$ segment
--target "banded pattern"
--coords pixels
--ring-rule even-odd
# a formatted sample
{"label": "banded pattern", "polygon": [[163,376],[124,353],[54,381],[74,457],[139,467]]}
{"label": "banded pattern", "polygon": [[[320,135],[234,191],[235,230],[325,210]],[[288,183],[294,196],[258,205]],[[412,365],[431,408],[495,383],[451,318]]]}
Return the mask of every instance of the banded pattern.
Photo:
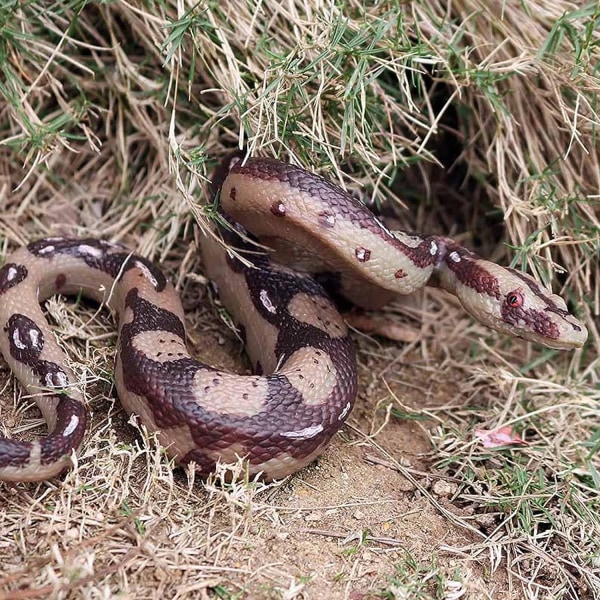
{"label": "banded pattern", "polygon": [[[45,238],[15,252],[0,270],[0,349],[8,364],[36,401],[49,426],[50,434],[39,441],[24,442],[0,438],[0,479],[34,481],[56,476],[71,464],[71,456],[83,440],[88,415],[74,378],[38,304],[52,294],[83,294],[104,303],[116,314],[119,329],[115,375],[118,394],[126,411],[138,415],[179,463],[193,461],[202,476],[212,471],[218,461],[230,462],[245,456],[250,474],[262,472],[267,478],[281,477],[299,470],[320,454],[351,412],[357,389],[355,355],[346,325],[317,279],[334,284],[334,291],[365,307],[379,306],[398,293],[407,294],[426,285],[438,285],[457,296],[469,314],[492,328],[558,348],[581,347],[588,332],[568,311],[564,302],[526,275],[484,260],[447,238],[390,230],[351,196],[319,176],[273,159],[230,160],[215,175],[214,188],[220,190],[221,207],[233,220],[231,229],[220,232],[229,245],[236,246],[237,254],[229,253],[212,236],[203,237],[202,250],[207,274],[217,283],[220,297],[241,329],[256,375],[243,376],[226,373],[193,359],[187,349],[182,306],[172,285],[154,264],[120,245],[93,239]],[[274,251],[274,255],[261,254],[246,238],[244,227]],[[294,268],[280,266],[285,258]]]}

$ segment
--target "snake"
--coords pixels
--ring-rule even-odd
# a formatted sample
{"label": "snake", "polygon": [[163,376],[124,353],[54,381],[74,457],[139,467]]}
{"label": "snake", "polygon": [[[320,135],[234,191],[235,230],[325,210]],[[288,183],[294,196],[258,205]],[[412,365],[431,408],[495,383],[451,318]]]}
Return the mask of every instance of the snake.
{"label": "snake", "polygon": [[119,243],[93,238],[45,237],[13,251],[0,268],[0,348],[4,359],[44,417],[50,433],[30,440],[0,437],[0,479],[7,481],[42,481],[59,476],[72,465],[87,430],[88,412],[78,381],[39,304],[52,295],[82,295],[109,307],[118,328],[114,376],[117,393],[125,412],[135,415],[148,431],[153,433],[176,465],[191,463],[199,474],[206,477],[220,465],[242,460],[247,474],[277,480],[301,469],[319,457],[350,414],[357,394],[357,360],[349,329],[332,298],[342,297],[359,306],[375,309],[399,295],[410,294],[429,284],[453,294],[473,318],[494,330],[558,349],[580,348],[588,335],[585,326],[567,309],[566,302],[528,274],[487,261],[449,238],[390,229],[359,200],[326,178],[295,165],[270,158],[233,156],[218,169],[212,181],[218,210],[214,227],[199,234],[203,265],[243,340],[254,373],[237,375],[196,360],[187,349],[184,311],[176,289],[156,264]]}

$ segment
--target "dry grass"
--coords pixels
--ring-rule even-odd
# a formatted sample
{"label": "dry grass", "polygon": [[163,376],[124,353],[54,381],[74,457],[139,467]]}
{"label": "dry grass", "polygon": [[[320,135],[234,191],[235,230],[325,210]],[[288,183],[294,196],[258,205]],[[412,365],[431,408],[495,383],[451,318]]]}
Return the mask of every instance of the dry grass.
{"label": "dry grass", "polygon": [[[566,295],[590,327],[591,339],[583,351],[562,354],[492,334],[467,319],[452,300],[433,290],[384,312],[409,332],[410,344],[391,344],[356,333],[361,369],[360,399],[348,425],[318,463],[280,484],[224,484],[221,472],[208,482],[195,481],[191,473],[172,470],[162,453],[122,414],[112,388],[113,325],[94,308],[53,300],[47,308],[89,399],[93,423],[76,467],[63,481],[37,485],[0,485],[0,598],[434,598],[553,599],[600,598],[599,440],[600,168],[596,145],[600,19],[598,3],[540,2],[419,1],[414,3],[303,0],[185,4],[159,0],[145,3],[8,3],[0,7],[0,254],[47,233],[90,234],[124,242],[163,264],[181,290],[188,314],[191,343],[200,357],[240,370],[239,348],[208,302],[194,243],[195,223],[211,215],[201,204],[205,178],[225,150],[245,142],[255,153],[280,156],[324,172],[371,203],[411,208],[398,214],[414,229],[455,235],[489,257],[527,267]],[[43,431],[38,416],[3,369],[2,433],[26,437]],[[476,428],[493,428],[513,425],[530,444],[509,450],[485,450],[474,435]]]}

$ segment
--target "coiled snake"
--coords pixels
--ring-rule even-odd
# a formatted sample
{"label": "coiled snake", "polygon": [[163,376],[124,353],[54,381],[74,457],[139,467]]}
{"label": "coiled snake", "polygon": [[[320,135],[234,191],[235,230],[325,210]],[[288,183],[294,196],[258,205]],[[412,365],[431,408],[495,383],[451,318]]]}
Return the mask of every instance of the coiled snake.
{"label": "coiled snake", "polygon": [[[88,414],[74,378],[38,304],[52,294],[82,294],[107,304],[116,316],[119,328],[115,372],[118,395],[126,411],[137,414],[178,462],[194,461],[200,474],[210,473],[218,461],[230,462],[245,456],[250,474],[261,472],[268,478],[282,477],[300,469],[320,454],[351,411],[357,388],[355,356],[345,323],[320,285],[310,276],[283,266],[237,235],[240,225],[222,234],[239,253],[228,253],[211,235],[203,238],[202,249],[208,276],[216,282],[221,299],[241,328],[256,376],[231,375],[194,360],[186,349],[183,309],[174,288],[155,265],[118,244],[92,239],[47,238],[29,244],[7,258],[0,272],[0,348],[7,363],[37,403],[49,427],[50,435],[32,442],[0,438],[0,480],[33,481],[54,477],[70,466],[72,453],[83,442]],[[492,328],[557,348],[581,347],[587,337],[585,326],[569,313],[563,300],[549,292],[529,276],[484,260],[447,238],[389,230],[359,202],[320,176],[275,160],[256,158],[245,161],[232,160],[219,177],[221,210],[276,252],[274,257],[302,269],[317,256],[321,261],[316,273],[354,303],[369,307],[381,306],[396,294],[408,294],[426,285],[437,285],[456,295],[471,316]]]}

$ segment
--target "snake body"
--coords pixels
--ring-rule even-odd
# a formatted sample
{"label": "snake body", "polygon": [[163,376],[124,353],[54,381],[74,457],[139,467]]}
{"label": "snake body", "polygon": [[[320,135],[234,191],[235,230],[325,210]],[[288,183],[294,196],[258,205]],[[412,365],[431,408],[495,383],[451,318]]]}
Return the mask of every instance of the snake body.
{"label": "snake body", "polygon": [[[485,261],[449,238],[389,230],[353,197],[320,176],[276,160],[255,157],[244,162],[232,159],[216,178],[222,209],[236,225],[218,232],[236,252],[229,251],[210,234],[203,237],[201,246],[207,275],[215,281],[222,300],[241,330],[256,375],[243,376],[220,371],[191,357],[187,349],[183,310],[174,287],[154,264],[120,245],[97,239],[46,238],[29,244],[7,258],[0,272],[0,349],[9,366],[36,402],[49,426],[50,435],[31,442],[0,438],[0,480],[35,481],[54,477],[72,464],[72,456],[83,440],[88,414],[74,376],[38,304],[53,294],[82,294],[107,305],[116,316],[119,331],[115,368],[116,389],[126,412],[136,414],[179,464],[193,461],[202,476],[214,470],[218,461],[231,462],[244,456],[250,474],[261,473],[268,478],[284,477],[308,464],[320,454],[351,412],[357,389],[356,361],[346,324],[317,279],[330,282],[336,292],[363,306],[378,307],[397,294],[408,294],[428,284],[440,286],[457,296],[469,314],[492,328],[557,348],[576,348],[585,342],[587,330],[567,309],[565,303],[526,274]],[[263,253],[247,238],[248,232],[274,252]]]}

